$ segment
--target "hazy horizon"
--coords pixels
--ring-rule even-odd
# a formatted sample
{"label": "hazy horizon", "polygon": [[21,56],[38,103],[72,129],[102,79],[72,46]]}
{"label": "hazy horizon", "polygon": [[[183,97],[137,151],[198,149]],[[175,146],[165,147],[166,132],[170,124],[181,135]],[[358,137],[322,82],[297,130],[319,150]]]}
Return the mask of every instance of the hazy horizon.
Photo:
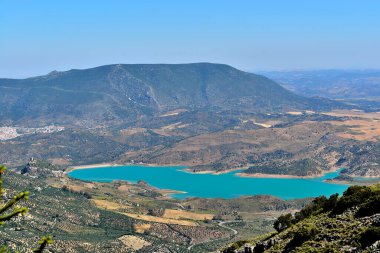
{"label": "hazy horizon", "polygon": [[282,69],[254,70],[239,68],[235,66],[226,63],[216,62],[184,62],[172,63],[158,62],[156,63],[110,63],[93,66],[91,66],[80,68],[55,69],[52,69],[44,73],[39,73],[31,75],[15,77],[0,76],[0,78],[11,79],[20,79],[29,78],[47,75],[55,71],[60,72],[64,72],[72,70],[82,70],[95,68],[103,66],[112,65],[119,65],[117,64],[125,65],[136,64],[136,65],[140,64],[145,65],[166,64],[170,65],[183,64],[195,64],[200,63],[219,64],[223,64],[228,65],[239,70],[251,73],[262,74],[274,72],[310,72],[329,71],[333,71],[356,72],[376,72],[380,71],[380,67],[378,68],[366,68],[362,69],[356,68],[329,68],[321,69],[323,68],[317,69]]}
{"label": "hazy horizon", "polygon": [[54,70],[63,71],[71,69],[81,69],[110,64],[123,63],[129,64],[140,63],[169,63],[213,62],[227,64],[242,70],[253,72],[285,70],[354,69],[380,69],[380,40],[378,11],[380,7],[380,2],[368,0],[364,1],[308,1],[292,0],[254,1],[198,0],[187,2],[175,2],[167,0],[156,2],[146,0],[138,1],[114,1],[110,2],[96,1],[74,1],[56,2],[44,0],[34,1],[15,1],[5,0],[0,3],[0,21],[3,25],[0,34],[4,39],[0,41],[0,78],[22,78],[47,74]]}

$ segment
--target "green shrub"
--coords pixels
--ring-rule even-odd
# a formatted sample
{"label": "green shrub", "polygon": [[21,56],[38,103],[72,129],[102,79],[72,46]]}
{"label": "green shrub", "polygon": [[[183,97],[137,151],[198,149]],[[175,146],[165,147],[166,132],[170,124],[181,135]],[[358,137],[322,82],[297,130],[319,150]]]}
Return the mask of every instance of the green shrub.
{"label": "green shrub", "polygon": [[242,240],[240,241],[234,242],[233,244],[223,250],[223,253],[233,253],[238,249],[248,242],[247,240]]}
{"label": "green shrub", "polygon": [[277,220],[274,223],[274,228],[279,232],[283,231],[284,229],[289,228],[292,224],[294,219],[291,213],[290,213],[283,215],[279,216]]}
{"label": "green shrub", "polygon": [[367,200],[377,192],[370,190],[372,189],[366,186],[350,186],[344,193],[337,203],[333,211],[334,214],[340,214],[342,213],[349,208],[363,203],[363,201]]}
{"label": "green shrub", "polygon": [[333,210],[336,206],[339,198],[339,194],[332,194],[328,199],[324,196],[321,196],[314,199],[311,203],[307,205],[301,210],[295,214],[295,218],[296,222],[298,222],[311,216],[312,215],[316,215],[323,211],[325,212]]}
{"label": "green shrub", "polygon": [[310,240],[313,239],[318,232],[316,227],[314,224],[310,223],[306,223],[301,226],[295,231],[293,235],[293,239],[288,243],[286,247],[286,251],[290,250],[296,247],[300,246],[305,242]]}
{"label": "green shrub", "polygon": [[339,198],[339,194],[334,194],[330,196],[328,200],[324,203],[323,208],[323,209],[325,212],[333,210],[336,206],[338,202]]}
{"label": "green shrub", "polygon": [[371,245],[377,241],[380,240],[380,227],[371,227],[366,230],[366,231],[362,233],[360,237],[359,242],[361,244],[362,248],[365,248]]}
{"label": "green shrub", "polygon": [[367,203],[365,203],[361,206],[356,214],[357,217],[363,217],[372,215],[378,213],[380,213],[380,195],[377,195],[370,198]]}

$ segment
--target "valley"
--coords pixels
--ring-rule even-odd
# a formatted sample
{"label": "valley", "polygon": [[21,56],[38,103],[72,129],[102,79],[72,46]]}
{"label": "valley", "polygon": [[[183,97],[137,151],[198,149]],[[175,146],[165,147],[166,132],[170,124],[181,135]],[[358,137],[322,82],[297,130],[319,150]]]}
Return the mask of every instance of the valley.
{"label": "valley", "polygon": [[155,188],[142,181],[137,184],[133,184],[122,180],[116,180],[110,183],[94,183],[72,179],[62,175],[63,168],[40,160],[31,160],[21,174],[11,171],[5,174],[4,181],[7,196],[13,192],[28,188],[30,191],[31,201],[25,202],[30,210],[29,214],[21,219],[21,224],[8,224],[7,228],[1,231],[2,238],[9,238],[22,231],[24,239],[16,243],[10,240],[7,244],[9,248],[22,251],[36,236],[48,231],[54,234],[54,243],[50,249],[59,252],[79,252],[91,250],[100,251],[107,249],[113,252],[123,252],[131,250],[131,241],[139,243],[141,251],[154,250],[161,252],[196,252],[213,250],[233,240],[260,234],[263,230],[270,231],[272,220],[280,213],[285,210],[300,209],[308,200],[296,200],[284,201],[274,197],[266,196],[258,196],[229,199],[214,199],[188,198],[184,200],[178,200],[168,197],[168,191]]}
{"label": "valley", "polygon": [[[160,116],[124,124],[105,127],[83,128],[68,126],[62,131],[49,133],[35,133],[1,141],[0,145],[3,151],[0,156],[3,162],[13,166],[19,166],[25,163],[25,157],[36,157],[67,166],[100,163],[114,163],[119,164],[134,163],[187,166],[189,171],[197,173],[210,172],[220,173],[235,170],[241,170],[246,174],[271,174],[306,177],[311,176],[319,176],[329,171],[343,167],[347,169],[343,172],[349,176],[376,177],[380,175],[378,170],[363,164],[377,164],[376,152],[379,148],[376,138],[379,131],[378,114],[345,110],[309,114],[301,111],[298,115],[282,113],[272,114],[237,114],[208,111],[185,111],[164,117]],[[354,156],[358,152],[362,152],[360,157]],[[252,123],[272,125],[269,127]]]}
{"label": "valley", "polygon": [[[312,197],[342,193],[350,185],[366,185],[379,182],[380,174],[378,155],[380,144],[378,138],[380,117],[377,111],[369,111],[365,106],[348,104],[337,100],[303,97],[288,91],[268,78],[244,72],[226,65],[200,63],[172,65],[111,65],[90,69],[51,73],[45,76],[16,80],[0,78],[0,87],[4,92],[6,99],[0,102],[3,137],[0,141],[0,162],[10,168],[4,179],[7,194],[26,189],[31,190],[30,216],[24,217],[21,225],[12,224],[1,233],[4,238],[10,238],[21,230],[25,239],[17,243],[6,239],[8,247],[22,251],[41,231],[51,231],[55,242],[51,247],[55,252],[100,252],[212,252],[232,242],[254,237],[273,231],[274,220],[285,212],[295,213],[310,203]],[[89,164],[97,164],[97,168],[87,169]],[[128,173],[119,171],[130,168]]]}
{"label": "valley", "polygon": [[296,1],[292,0],[254,1],[209,0],[195,1],[148,0],[142,1],[83,1],[3,0],[0,4],[0,253],[380,253],[380,1],[332,0]]}

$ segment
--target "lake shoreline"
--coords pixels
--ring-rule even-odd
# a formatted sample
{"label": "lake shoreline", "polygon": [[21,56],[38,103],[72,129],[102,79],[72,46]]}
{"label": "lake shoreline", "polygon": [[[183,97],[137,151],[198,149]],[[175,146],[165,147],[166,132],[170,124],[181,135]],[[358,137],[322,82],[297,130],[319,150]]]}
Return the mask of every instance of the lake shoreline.
{"label": "lake shoreline", "polygon": [[[195,174],[205,174],[220,175],[225,174],[236,171],[241,171],[248,168],[235,168],[226,170],[218,171],[209,170],[199,171],[192,171],[191,168],[185,168],[189,166],[173,164],[150,164],[152,163],[147,164],[143,163],[139,164],[126,163],[128,164],[108,163],[101,163],[97,164],[72,166],[71,166],[65,171],[65,175],[75,170],[81,170],[108,167],[136,166],[157,167],[173,166],[184,167],[181,171],[186,173]],[[251,173],[253,174],[242,172],[233,174],[236,176],[246,178],[277,178],[282,179],[280,178],[289,179],[308,179],[319,178],[324,176],[328,173],[335,172],[342,168],[337,167],[333,167],[329,170],[323,171],[323,172],[315,175],[305,176],[301,176],[285,174],[278,174],[256,173]]]}
{"label": "lake shoreline", "polygon": [[[202,198],[234,198],[242,196],[265,195],[271,195],[285,200],[289,199],[306,198],[322,195],[330,195],[336,192],[341,194],[346,188],[345,186],[336,184],[327,184],[323,182],[323,178],[315,180],[297,180],[298,187],[294,186],[295,181],[288,178],[290,176],[284,175],[277,176],[269,175],[273,178],[266,178],[260,175],[261,178],[251,178],[251,180],[242,180],[242,177],[237,176],[238,172],[230,172],[245,169],[243,168],[236,168],[219,172],[213,171],[203,171],[203,173],[194,173],[190,170],[184,171],[185,166],[171,166],[171,168],[165,168],[166,166],[160,166],[149,164],[127,164],[123,165],[110,163],[109,167],[105,164],[100,164],[75,166],[67,175],[70,178],[84,181],[105,182],[111,182],[117,180],[123,180],[135,183],[141,180],[145,181],[151,188],[169,198],[180,199],[185,199],[189,197]],[[325,177],[331,179],[336,174]],[[225,175],[222,176],[214,176],[216,173]],[[123,169],[129,165],[130,169]],[[280,177],[284,178],[281,180],[277,181]],[[195,174],[204,174],[198,176]]]}
{"label": "lake shoreline", "polygon": [[[99,168],[112,167],[134,166],[151,167],[179,166],[180,165],[168,165],[148,164],[131,164],[133,163],[127,164],[107,163],[101,163],[97,164],[72,166],[70,166],[67,170],[66,168],[65,174],[67,177],[71,179],[70,175],[69,174],[74,171],[79,170],[87,170]],[[173,195],[180,194],[185,194],[188,192],[184,191],[177,190],[171,189],[159,188],[148,185],[148,186],[153,188],[164,196],[168,198],[173,198],[172,194]],[[129,183],[137,185],[137,183],[133,183],[126,180]],[[77,179],[83,181],[85,180]]]}
{"label": "lake shoreline", "polygon": [[245,169],[243,168],[238,168],[225,170],[219,171],[206,170],[202,171],[194,171],[189,168],[184,168],[186,169],[180,170],[183,172],[193,174],[205,174],[220,175],[229,173],[235,171],[240,171]]}
{"label": "lake shoreline", "polygon": [[70,166],[65,170],[65,174],[67,174],[73,171],[78,170],[92,169],[96,168],[109,167],[113,167],[124,166],[120,164],[110,163],[100,163],[100,164],[82,165],[74,166]]}
{"label": "lake shoreline", "polygon": [[326,175],[326,174],[336,172],[342,168],[337,167],[333,167],[332,169],[324,171],[321,173],[314,175],[306,176],[302,176],[283,174],[277,174],[257,173],[251,173],[253,174],[247,173],[243,173],[245,172],[240,173],[236,173],[235,175],[240,177],[251,178],[275,178],[294,179],[309,179],[320,178]]}
{"label": "lake shoreline", "polygon": [[76,170],[82,170],[99,168],[108,167],[115,167],[132,166],[136,166],[155,167],[163,167],[167,166],[174,167],[185,167],[187,166],[180,165],[164,164],[166,165],[152,164],[147,164],[143,163],[139,164],[131,163],[122,164],[116,163],[99,163],[99,164],[79,165],[73,166],[69,166],[65,171],[66,174]]}

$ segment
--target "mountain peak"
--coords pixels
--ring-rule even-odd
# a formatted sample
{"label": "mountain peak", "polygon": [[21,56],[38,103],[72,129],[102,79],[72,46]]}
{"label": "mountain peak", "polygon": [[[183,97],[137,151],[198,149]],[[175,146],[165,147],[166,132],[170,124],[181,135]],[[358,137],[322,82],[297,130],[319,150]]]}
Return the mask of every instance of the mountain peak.
{"label": "mountain peak", "polygon": [[[183,64],[116,64],[81,70],[72,70],[64,72],[54,71],[45,76],[18,80],[6,79],[0,79],[0,86],[14,87],[3,91],[6,97],[12,97],[10,101],[2,100],[0,104],[5,109],[2,114],[4,120],[18,121],[29,117],[38,118],[54,123],[63,123],[55,120],[69,122],[82,121],[103,122],[111,120],[126,121],[142,116],[152,116],[163,111],[179,109],[189,109],[211,108],[218,110],[235,110],[249,112],[267,112],[310,109],[315,110],[330,108],[334,103],[317,99],[310,99],[296,95],[266,77],[244,72],[224,64],[202,62]],[[25,105],[26,98],[29,102]]]}

